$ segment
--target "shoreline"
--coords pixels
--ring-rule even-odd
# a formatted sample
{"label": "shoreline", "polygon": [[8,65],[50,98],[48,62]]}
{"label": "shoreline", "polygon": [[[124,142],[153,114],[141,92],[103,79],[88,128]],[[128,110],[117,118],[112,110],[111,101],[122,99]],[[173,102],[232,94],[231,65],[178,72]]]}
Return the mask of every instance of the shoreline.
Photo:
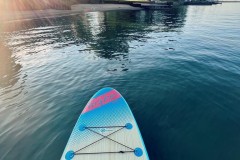
{"label": "shoreline", "polygon": [[125,4],[77,4],[71,6],[71,10],[62,10],[50,9],[42,10],[22,11],[11,11],[13,12],[7,11],[0,13],[0,21],[5,22],[21,21],[39,19],[43,19],[60,17],[65,16],[76,15],[80,13],[87,12],[105,11],[118,10],[141,10],[141,8],[137,7],[133,7],[129,5]]}

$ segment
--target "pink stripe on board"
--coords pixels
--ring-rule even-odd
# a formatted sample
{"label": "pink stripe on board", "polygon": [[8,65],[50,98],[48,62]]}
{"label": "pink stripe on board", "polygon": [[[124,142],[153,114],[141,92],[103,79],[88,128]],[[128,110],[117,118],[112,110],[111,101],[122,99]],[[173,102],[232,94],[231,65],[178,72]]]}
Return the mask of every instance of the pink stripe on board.
{"label": "pink stripe on board", "polygon": [[100,107],[117,99],[121,97],[121,96],[116,90],[112,90],[96,98],[94,98],[88,102],[87,106],[85,108],[82,113],[85,113]]}

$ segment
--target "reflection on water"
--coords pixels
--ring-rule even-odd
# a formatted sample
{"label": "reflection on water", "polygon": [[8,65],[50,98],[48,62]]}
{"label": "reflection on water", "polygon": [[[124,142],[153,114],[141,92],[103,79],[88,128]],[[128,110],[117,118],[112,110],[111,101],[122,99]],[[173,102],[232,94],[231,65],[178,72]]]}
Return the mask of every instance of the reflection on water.
{"label": "reflection on water", "polygon": [[[140,126],[151,159],[180,160],[211,160],[227,159],[238,160],[239,156],[240,111],[238,106],[239,102],[240,61],[239,50],[240,31],[239,6],[230,4],[224,4],[211,7],[181,7],[170,10],[160,11],[118,11],[82,13],[78,15],[58,18],[10,22],[1,24],[0,67],[0,142],[0,159],[18,160],[33,159],[59,159],[61,155],[74,125],[84,106],[92,95],[100,88],[110,86],[120,91],[129,103]],[[211,152],[214,147],[216,152]]]}
{"label": "reflection on water", "polygon": [[[51,47],[56,48],[64,47],[67,45],[75,44],[75,45],[84,43],[89,46],[88,49],[94,50],[101,58],[109,58],[114,57],[113,53],[124,53],[128,52],[129,47],[127,42],[130,41],[147,39],[149,38],[145,35],[150,32],[161,32],[176,31],[183,26],[186,12],[186,8],[178,8],[175,10],[168,10],[160,12],[152,11],[144,12],[146,11],[135,11],[113,12],[93,12],[71,17],[65,17],[54,19],[46,19],[13,23],[13,22],[6,23],[5,31],[15,31],[16,34],[13,33],[14,41],[9,43],[15,47],[26,45],[30,43],[36,45],[35,48],[40,45],[47,46],[51,45]],[[42,50],[35,50],[30,52],[37,53]],[[18,32],[15,30],[21,30]]]}
{"label": "reflection on water", "polygon": [[16,60],[13,56],[12,58],[12,54],[8,47],[4,46],[4,45],[1,41],[0,43],[0,78],[0,88],[12,87],[13,86],[16,84],[19,78],[19,74],[21,67],[22,66],[18,63],[16,63]]}
{"label": "reflection on water", "polygon": [[[186,8],[177,8],[174,10],[168,10],[160,12],[152,11],[144,12],[146,11],[135,11],[113,12],[93,12],[85,14],[81,14],[77,16],[57,18],[55,19],[47,19],[19,22],[12,22],[6,23],[4,27],[7,32],[5,35],[7,42],[14,50],[14,52],[22,55],[29,54],[37,54],[35,53],[44,54],[50,50],[59,49],[73,45],[77,46],[79,53],[94,53],[96,57],[110,59],[121,61],[121,65],[116,68],[114,67],[107,70],[110,71],[115,71],[120,70],[125,71],[129,69],[126,67],[129,62],[129,50],[136,47],[129,46],[129,43],[137,41],[144,43],[149,39],[148,33],[169,32],[178,32],[183,25],[186,12]],[[166,48],[171,50],[172,48]],[[67,54],[72,54],[68,52]]]}

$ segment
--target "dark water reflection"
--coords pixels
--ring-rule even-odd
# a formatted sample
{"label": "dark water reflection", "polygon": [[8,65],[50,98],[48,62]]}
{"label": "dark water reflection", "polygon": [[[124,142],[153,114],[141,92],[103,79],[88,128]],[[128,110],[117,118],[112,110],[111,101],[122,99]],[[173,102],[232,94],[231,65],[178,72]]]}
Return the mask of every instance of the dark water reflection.
{"label": "dark water reflection", "polygon": [[100,88],[110,86],[120,91],[129,103],[140,126],[151,159],[177,160],[228,159],[235,160],[239,159],[240,112],[239,107],[240,85],[240,63],[239,50],[240,30],[239,5],[233,4],[226,4],[210,7],[182,7],[164,11],[116,11],[83,13],[75,16],[27,21],[10,22],[1,24],[0,65],[0,146],[0,159],[59,159],[75,123],[84,106],[92,95]]}
{"label": "dark water reflection", "polygon": [[[75,16],[52,19],[47,19],[19,22],[13,22],[5,23],[2,28],[5,31],[8,38],[13,35],[15,39],[8,39],[8,41],[15,50],[15,52],[18,52],[26,50],[25,54],[30,54],[41,53],[50,48],[58,49],[73,45],[79,46],[84,44],[85,48],[79,47],[79,53],[86,52],[93,52],[97,57],[109,59],[115,59],[120,61],[129,61],[128,53],[130,48],[135,48],[129,45],[129,42],[136,41],[145,42],[150,38],[147,34],[151,32],[179,32],[184,23],[186,14],[186,8],[177,8],[173,10],[168,10],[160,12],[152,11],[144,12],[146,11],[135,11],[90,13],[88,14],[82,14]],[[108,69],[108,71],[113,71],[120,70],[124,71],[128,70],[124,62],[119,68]]]}
{"label": "dark water reflection", "polygon": [[13,56],[12,58],[12,54],[8,47],[6,47],[1,41],[0,44],[0,79],[0,86],[1,88],[5,88],[13,86],[16,84],[19,78],[19,73],[22,66],[20,64],[16,63],[16,60]]}
{"label": "dark water reflection", "polygon": [[[146,34],[150,32],[160,32],[162,31],[167,32],[176,31],[183,26],[185,20],[184,19],[186,15],[186,8],[177,8],[174,10],[168,10],[160,12],[152,11],[138,11],[110,12],[92,13],[69,17],[65,17],[53,19],[46,19],[30,21],[6,23],[3,29],[8,32],[20,30],[19,34],[23,34],[30,37],[24,39],[26,44],[31,43],[43,42],[47,45],[61,42],[64,43],[69,43],[62,46],[73,44],[81,44],[83,43],[90,46],[90,49],[96,51],[100,57],[107,58],[111,58],[113,53],[120,52],[124,53],[128,52],[129,47],[127,43],[128,41],[149,39]],[[51,41],[44,42],[46,39],[50,39]],[[45,28],[41,28],[42,25]],[[21,46],[23,43],[20,43]]]}

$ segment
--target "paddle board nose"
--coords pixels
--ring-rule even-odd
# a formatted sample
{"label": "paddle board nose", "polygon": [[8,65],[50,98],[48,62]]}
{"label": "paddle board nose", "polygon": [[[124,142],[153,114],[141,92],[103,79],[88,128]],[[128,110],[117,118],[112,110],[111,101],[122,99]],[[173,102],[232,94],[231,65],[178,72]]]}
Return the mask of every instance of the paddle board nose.
{"label": "paddle board nose", "polygon": [[119,92],[112,88],[103,88],[96,93],[89,101],[83,110],[74,128],[63,153],[61,160],[149,160],[149,158],[140,132],[138,126],[132,113],[126,101]]}

